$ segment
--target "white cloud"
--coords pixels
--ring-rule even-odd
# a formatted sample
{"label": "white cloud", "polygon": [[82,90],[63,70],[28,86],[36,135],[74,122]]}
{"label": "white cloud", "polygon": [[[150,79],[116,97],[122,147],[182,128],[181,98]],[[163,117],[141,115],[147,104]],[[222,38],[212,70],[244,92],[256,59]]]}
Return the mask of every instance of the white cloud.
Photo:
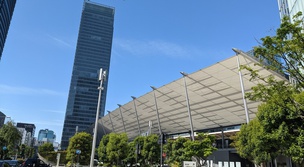
{"label": "white cloud", "polygon": [[62,45],[70,47],[72,47],[72,45],[68,43],[63,40],[48,34],[47,35],[47,36],[59,44]]}
{"label": "white cloud", "polygon": [[45,112],[51,113],[64,114],[65,114],[66,111],[64,110],[45,110]]}
{"label": "white cloud", "polygon": [[64,96],[65,94],[66,93],[60,92],[59,92],[47,89],[37,89],[25,87],[17,87],[1,84],[0,85],[0,93],[5,94],[11,94],[28,95],[47,95],[60,96]]}
{"label": "white cloud", "polygon": [[[51,120],[47,121],[43,120],[45,121],[32,121],[30,122],[36,125],[37,126],[38,125],[42,126],[40,125],[45,126],[43,125],[52,126],[58,126],[62,127],[63,125],[63,120]],[[54,130],[53,128],[52,130]]]}
{"label": "white cloud", "polygon": [[152,54],[155,55],[165,56],[172,57],[187,58],[196,56],[201,54],[202,52],[198,49],[194,47],[181,45],[176,43],[168,42],[160,40],[153,40],[147,41],[133,40],[119,39],[115,39],[114,41],[114,45],[119,49],[129,52],[134,55],[141,56],[148,56]]}

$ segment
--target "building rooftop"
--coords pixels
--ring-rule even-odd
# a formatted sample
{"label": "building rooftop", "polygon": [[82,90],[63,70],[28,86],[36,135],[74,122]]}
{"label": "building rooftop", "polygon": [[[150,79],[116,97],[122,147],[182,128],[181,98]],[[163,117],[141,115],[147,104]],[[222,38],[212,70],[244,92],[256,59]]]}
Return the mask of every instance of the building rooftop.
{"label": "building rooftop", "polygon": [[[224,127],[246,123],[246,117],[243,100],[237,61],[237,55],[205,68],[197,71],[191,74],[186,74],[185,78],[193,124],[193,130],[196,131],[221,127]],[[129,138],[134,138],[139,135],[138,126],[135,110],[136,109],[140,126],[140,132],[143,133],[149,131],[149,120],[153,125],[150,132],[155,133],[159,133],[158,126],[157,113],[155,104],[154,93],[155,93],[161,129],[163,133],[169,134],[184,133],[190,132],[190,127],[187,103],[184,82],[184,77],[180,78],[149,92],[127,103],[116,109],[99,120],[99,125],[104,125],[104,129],[120,133],[124,132],[123,122],[120,113],[121,110],[127,134]],[[257,61],[242,51],[239,55],[239,60],[241,65],[245,65],[259,71],[259,75],[266,76],[273,75],[276,79],[288,81],[284,77],[275,72],[263,68],[255,65]],[[252,87],[260,83],[258,80],[250,81],[250,75],[248,71],[242,70],[242,77],[244,85],[244,92],[250,91]],[[257,112],[257,108],[260,103],[247,100],[249,119],[253,119]]]}

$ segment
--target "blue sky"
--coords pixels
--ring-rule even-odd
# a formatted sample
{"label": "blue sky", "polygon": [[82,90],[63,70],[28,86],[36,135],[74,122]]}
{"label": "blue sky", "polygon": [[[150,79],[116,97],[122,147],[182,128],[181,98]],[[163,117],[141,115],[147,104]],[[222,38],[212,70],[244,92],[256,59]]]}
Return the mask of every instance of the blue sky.
{"label": "blue sky", "polygon": [[[267,35],[274,35],[280,23],[277,0],[215,0],[209,1],[203,0],[99,0],[95,1],[115,8],[115,14],[114,31],[106,110],[112,111],[117,108],[117,104],[124,104],[132,100],[131,96],[138,97],[152,90],[150,86],[160,87],[181,77],[180,71],[191,73],[234,55],[233,47],[246,51],[259,44],[259,39]],[[0,64],[0,110],[15,122],[35,123],[36,127],[36,134],[41,129],[51,129],[56,133],[58,142],[60,142],[74,57],[83,1],[79,0],[34,0],[30,1],[18,0],[16,6]]]}

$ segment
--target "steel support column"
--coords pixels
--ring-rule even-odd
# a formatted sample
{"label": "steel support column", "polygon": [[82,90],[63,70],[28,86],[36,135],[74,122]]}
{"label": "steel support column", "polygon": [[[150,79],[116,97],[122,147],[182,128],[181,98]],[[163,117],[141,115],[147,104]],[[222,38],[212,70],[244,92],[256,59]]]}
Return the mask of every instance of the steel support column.
{"label": "steel support column", "polygon": [[138,125],[138,129],[139,135],[141,135],[140,126],[137,112],[135,100],[137,98],[133,96],[131,96],[133,100],[134,108],[137,120]]}
{"label": "steel support column", "polygon": [[122,113],[121,109],[121,105],[119,104],[117,104],[119,107],[121,117],[123,126],[124,127],[124,131],[126,134],[126,130],[124,122]]}
{"label": "steel support column", "polygon": [[242,75],[241,71],[240,66],[239,56],[237,56],[243,52],[235,48],[232,48],[232,49],[236,54],[237,61],[238,71],[239,76],[240,80],[241,87],[242,93],[243,102],[246,116],[246,123],[248,124],[250,120],[249,117],[247,105],[247,100],[246,102],[244,87]]}
{"label": "steel support column", "polygon": [[106,134],[106,133],[103,123],[102,119],[99,120],[101,120],[101,124],[104,134],[105,136]]}
{"label": "steel support column", "polygon": [[161,136],[162,133],[160,121],[159,115],[157,102],[155,92],[156,88],[152,86],[150,87],[153,89],[153,93],[154,97],[155,107],[157,117],[158,125],[159,133]]}
{"label": "steel support column", "polygon": [[191,138],[194,142],[194,137],[193,126],[191,113],[189,100],[187,88],[186,80],[185,76],[186,78],[187,74],[183,72],[180,72],[183,76],[184,81],[185,93],[187,105],[188,112],[190,125],[191,131]]}
{"label": "steel support column", "polygon": [[108,111],[107,111],[109,116],[112,127],[112,132],[115,132],[113,123],[111,117],[110,113],[112,112]]}
{"label": "steel support column", "polygon": [[161,139],[161,143],[160,158],[160,164],[162,167],[163,163],[163,155],[162,157],[163,151],[163,137],[164,137],[162,133],[160,121],[159,115],[157,102],[156,97],[156,93],[155,95],[156,88],[152,86],[151,87],[153,90],[154,100],[155,104],[155,108],[157,117],[159,132]]}

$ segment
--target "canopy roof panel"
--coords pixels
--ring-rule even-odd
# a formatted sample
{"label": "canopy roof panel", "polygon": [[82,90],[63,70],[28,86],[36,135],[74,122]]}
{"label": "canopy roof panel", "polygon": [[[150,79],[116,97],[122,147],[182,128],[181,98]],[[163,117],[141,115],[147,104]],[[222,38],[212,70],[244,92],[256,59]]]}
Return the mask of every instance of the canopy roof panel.
{"label": "canopy roof panel", "polygon": [[[163,133],[172,134],[186,132],[190,132],[190,124],[187,103],[185,84],[187,89],[193,125],[193,130],[196,131],[206,129],[242,124],[246,122],[246,117],[243,100],[239,73],[238,69],[237,56],[233,56],[206,68],[197,71],[191,74],[185,74],[185,76],[163,86],[149,92],[121,106],[99,120],[98,122],[108,129],[118,133],[126,132],[129,138],[134,138],[142,133],[149,131],[149,122],[153,124],[151,129],[152,133],[159,133],[158,122],[157,116],[159,115],[160,126]],[[242,52],[239,56],[240,65],[248,66],[255,70],[258,70],[260,75],[265,76],[273,75],[280,80],[286,79],[277,73],[253,64],[258,63],[251,57]],[[260,81],[250,81],[250,75],[248,71],[242,70],[242,76],[245,92],[250,91],[253,86],[257,85]],[[259,102],[247,101],[248,112],[250,119],[254,119]],[[156,109],[157,103],[158,114]]]}

